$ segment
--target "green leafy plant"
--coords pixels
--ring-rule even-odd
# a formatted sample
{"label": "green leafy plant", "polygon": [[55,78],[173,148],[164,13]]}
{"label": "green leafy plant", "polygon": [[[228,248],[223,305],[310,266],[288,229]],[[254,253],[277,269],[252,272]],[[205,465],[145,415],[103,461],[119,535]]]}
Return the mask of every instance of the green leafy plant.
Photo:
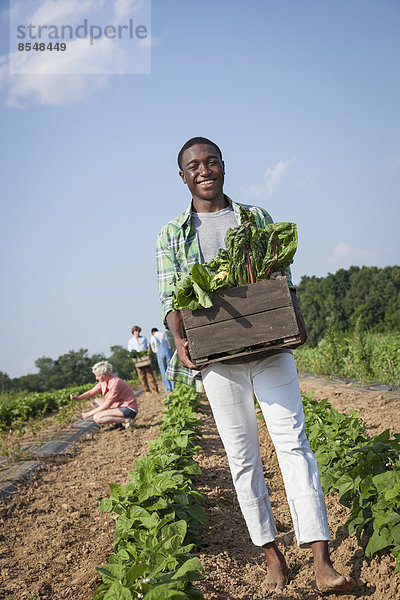
{"label": "green leafy plant", "polygon": [[347,522],[350,533],[355,532],[359,541],[363,534],[370,536],[365,552],[368,558],[387,547],[397,559],[395,572],[400,572],[400,434],[395,434],[392,439],[388,430],[371,438],[365,437],[365,430],[355,411],[348,415],[337,412],[325,399],[318,403],[312,400],[311,395],[305,395],[303,399],[305,414],[307,435],[319,466],[322,487],[325,493],[338,492],[340,503],[350,509],[350,514]]}

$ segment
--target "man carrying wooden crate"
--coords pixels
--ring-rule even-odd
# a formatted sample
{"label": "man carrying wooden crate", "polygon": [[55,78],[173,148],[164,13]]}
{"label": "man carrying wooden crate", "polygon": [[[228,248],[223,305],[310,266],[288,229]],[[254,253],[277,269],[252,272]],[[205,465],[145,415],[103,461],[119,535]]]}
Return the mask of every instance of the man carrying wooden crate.
{"label": "man carrying wooden crate", "polygon": [[148,356],[139,360],[135,358],[132,359],[135,365],[144,393],[149,393],[150,389],[148,381],[149,379],[153,395],[159,393],[157,382],[153,372],[150,357],[150,347],[146,337],[140,335],[142,329],[138,326],[133,326],[131,330],[133,335],[128,342],[128,351],[144,352],[144,351],[148,352]]}
{"label": "man carrying wooden crate", "polygon": [[[298,545],[313,548],[315,579],[320,591],[345,591],[354,588],[354,582],[350,577],[341,575],[332,568],[328,548],[329,533],[325,505],[316,461],[307,441],[304,426],[304,416],[296,369],[292,353],[289,349],[274,349],[261,356],[242,356],[206,366],[201,372],[201,377],[228,459],[240,507],[253,543],[264,548],[268,569],[268,575],[263,585],[266,593],[283,590],[288,582],[286,561],[275,543],[276,528],[266,486],[260,457],[258,431],[253,399],[256,395],[275,447],[284,482]],[[182,148],[178,156],[179,174],[193,196],[188,209],[161,229],[157,239],[157,259],[159,288],[164,321],[173,335],[177,351],[171,361],[167,375],[173,380],[195,385],[196,367],[189,356],[187,339],[180,311],[172,311],[172,301],[177,279],[182,272],[189,274],[194,263],[206,263],[216,256],[220,248],[224,248],[224,240],[227,230],[240,225],[240,206],[223,193],[225,169],[221,151],[215,143],[205,138],[192,138]],[[273,221],[270,216],[262,207],[245,206],[254,216],[258,227],[264,227]],[[286,273],[298,319],[302,342],[307,338],[288,267]]]}

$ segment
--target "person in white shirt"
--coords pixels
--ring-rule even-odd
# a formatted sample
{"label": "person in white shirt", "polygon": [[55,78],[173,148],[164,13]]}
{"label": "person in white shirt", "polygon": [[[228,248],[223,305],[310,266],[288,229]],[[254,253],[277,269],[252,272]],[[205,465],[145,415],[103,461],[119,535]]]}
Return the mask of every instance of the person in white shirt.
{"label": "person in white shirt", "polygon": [[[148,380],[149,377],[151,388],[153,393],[158,394],[158,387],[151,364],[141,367],[135,366],[144,392],[150,392]],[[141,329],[139,326],[133,326],[131,330],[133,337],[128,342],[128,351],[134,351],[138,352],[147,351],[150,353],[150,348],[146,337],[140,335]],[[133,362],[136,363],[136,358],[132,358]]]}
{"label": "person in white shirt", "polygon": [[166,371],[170,360],[172,356],[172,354],[169,341],[166,333],[159,332],[157,328],[153,328],[151,331],[152,335],[150,341],[151,349],[156,355],[159,368],[163,383],[167,393],[172,392],[175,383],[166,378]]}

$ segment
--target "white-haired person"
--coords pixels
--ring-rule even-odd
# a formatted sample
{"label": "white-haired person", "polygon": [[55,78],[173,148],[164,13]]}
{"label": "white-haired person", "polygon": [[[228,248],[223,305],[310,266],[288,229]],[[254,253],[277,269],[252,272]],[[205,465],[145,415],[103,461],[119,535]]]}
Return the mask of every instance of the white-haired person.
{"label": "white-haired person", "polygon": [[100,425],[108,424],[111,428],[121,425],[127,428],[132,425],[137,414],[138,410],[137,403],[134,392],[127,383],[112,373],[112,365],[107,361],[100,361],[93,366],[92,370],[98,382],[93,388],[79,395],[71,394],[70,399],[89,399],[102,393],[103,401],[99,399],[92,402],[94,406],[93,410],[86,412],[82,412],[82,418],[85,419],[92,417],[95,422]]}

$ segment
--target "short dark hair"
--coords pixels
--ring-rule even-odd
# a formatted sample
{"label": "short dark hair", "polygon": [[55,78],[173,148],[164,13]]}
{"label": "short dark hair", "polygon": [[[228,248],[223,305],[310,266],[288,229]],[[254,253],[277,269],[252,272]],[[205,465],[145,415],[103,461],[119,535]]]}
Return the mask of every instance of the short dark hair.
{"label": "short dark hair", "polygon": [[157,328],[153,328],[151,331],[151,333],[157,332],[159,330]]}
{"label": "short dark hair", "polygon": [[179,168],[182,170],[182,157],[184,152],[188,149],[195,145],[200,144],[205,144],[210,145],[215,147],[221,160],[222,160],[222,153],[220,149],[216,143],[204,137],[194,137],[189,140],[184,144],[179,152],[177,160]]}

